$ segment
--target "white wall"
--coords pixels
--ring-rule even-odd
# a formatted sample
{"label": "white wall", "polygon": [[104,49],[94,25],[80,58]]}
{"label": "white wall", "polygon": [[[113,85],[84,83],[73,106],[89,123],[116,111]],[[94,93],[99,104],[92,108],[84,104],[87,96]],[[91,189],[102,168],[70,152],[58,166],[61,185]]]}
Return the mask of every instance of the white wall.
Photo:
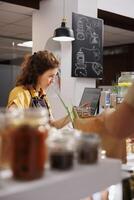
{"label": "white wall", "polygon": [[97,0],[78,0],[78,11],[77,9],[78,13],[89,16],[94,17],[98,16],[97,15]]}
{"label": "white wall", "polygon": [[33,46],[33,51],[43,50],[45,47],[47,40],[51,37],[52,37],[54,29],[59,26],[60,26],[60,22],[62,17],[61,8],[61,0],[43,0],[40,3],[40,10],[36,10],[34,11],[32,21],[33,19],[32,28]]}
{"label": "white wall", "polygon": [[119,14],[129,17],[130,17],[134,18],[134,0],[98,0],[98,8],[104,10]]}
{"label": "white wall", "polygon": [[[50,37],[52,37],[54,29],[60,26],[63,14],[63,0],[42,0],[41,3],[39,12],[38,10],[33,13],[33,45],[33,51],[43,50],[45,47],[47,42]],[[76,105],[79,103],[83,90],[86,87],[95,87],[95,81],[94,79],[84,78],[72,78],[71,75],[71,53],[72,49],[71,47],[71,43],[62,43],[61,46],[61,95],[67,104],[70,105],[72,103]],[[66,0],[65,3],[66,7],[65,8],[65,13],[67,17],[67,26],[71,26],[72,18],[72,12],[75,12],[89,16],[96,17],[97,13],[97,0]],[[52,102],[52,106],[55,112],[55,116],[58,117],[62,116],[64,113],[64,111],[61,106],[58,105],[59,103],[55,95],[50,92],[50,101]]]}

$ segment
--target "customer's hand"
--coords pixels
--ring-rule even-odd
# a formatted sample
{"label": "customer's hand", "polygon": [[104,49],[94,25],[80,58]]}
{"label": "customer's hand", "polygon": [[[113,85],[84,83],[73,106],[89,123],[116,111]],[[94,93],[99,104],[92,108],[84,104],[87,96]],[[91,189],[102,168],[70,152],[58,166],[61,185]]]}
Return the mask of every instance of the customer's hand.
{"label": "customer's hand", "polygon": [[[102,141],[102,149],[106,150],[106,155],[109,157],[122,159],[123,162],[127,161],[126,160],[126,144],[125,139],[117,138],[119,137],[114,137],[110,130],[108,129],[106,125],[107,118],[114,114],[115,110],[113,109],[106,109],[104,112],[99,115],[95,116],[92,116],[88,118],[75,118],[74,123],[74,128],[78,129],[87,134],[94,133],[100,134],[99,135]],[[117,130],[112,130],[115,131]]]}

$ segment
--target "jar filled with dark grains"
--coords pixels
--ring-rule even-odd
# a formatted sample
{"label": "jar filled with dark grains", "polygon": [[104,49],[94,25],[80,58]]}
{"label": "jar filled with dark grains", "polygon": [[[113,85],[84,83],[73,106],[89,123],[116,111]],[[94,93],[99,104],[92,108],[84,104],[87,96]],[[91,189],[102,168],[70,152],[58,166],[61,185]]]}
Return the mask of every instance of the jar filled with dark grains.
{"label": "jar filled with dark grains", "polygon": [[78,163],[83,164],[92,164],[97,162],[98,160],[99,151],[100,143],[100,138],[97,134],[93,133],[89,134],[91,133],[81,133],[77,139],[77,155]]}
{"label": "jar filled with dark grains", "polygon": [[73,149],[72,144],[69,139],[68,137],[64,137],[64,135],[62,135],[61,131],[57,130],[54,131],[57,132],[57,133],[52,136],[51,135],[48,142],[49,154],[49,161],[50,167],[51,169],[64,170],[71,169],[73,166],[74,153]]}
{"label": "jar filled with dark grains", "polygon": [[47,150],[45,142],[46,139],[48,134],[48,130],[46,126],[47,124],[48,118],[48,114],[46,110],[42,108],[43,109],[29,109],[22,111],[20,117],[16,118],[15,117],[12,121],[13,128],[14,127],[12,131],[12,151],[11,168],[13,173],[13,177],[16,179],[21,180],[31,180],[39,178],[43,176],[45,163],[47,156]]}

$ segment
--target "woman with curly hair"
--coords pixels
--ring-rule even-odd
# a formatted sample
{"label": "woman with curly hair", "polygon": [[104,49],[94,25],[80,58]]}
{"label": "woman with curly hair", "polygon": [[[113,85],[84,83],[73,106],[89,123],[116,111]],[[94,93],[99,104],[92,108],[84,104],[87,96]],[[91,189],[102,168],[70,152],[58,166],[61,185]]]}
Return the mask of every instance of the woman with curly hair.
{"label": "woman with curly hair", "polygon": [[22,64],[22,71],[17,80],[15,88],[12,89],[9,95],[8,104],[7,106],[9,109],[18,108],[26,109],[30,107],[46,107],[48,111],[50,119],[50,123],[57,128],[61,128],[67,124],[70,120],[68,116],[65,117],[61,119],[54,121],[52,116],[51,107],[48,101],[48,99],[46,93],[49,86],[50,86],[54,79],[58,71],[59,67],[59,62],[52,52],[46,51],[47,50],[43,51],[39,51],[35,53],[32,55],[25,57],[24,61]]}

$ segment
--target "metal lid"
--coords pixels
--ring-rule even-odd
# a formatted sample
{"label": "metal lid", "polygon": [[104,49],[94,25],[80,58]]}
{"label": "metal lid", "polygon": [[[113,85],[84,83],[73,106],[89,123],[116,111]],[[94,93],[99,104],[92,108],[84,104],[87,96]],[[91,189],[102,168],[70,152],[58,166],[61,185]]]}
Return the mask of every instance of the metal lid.
{"label": "metal lid", "polygon": [[100,136],[96,133],[81,133],[80,137],[79,138],[80,140],[84,142],[84,141],[88,143],[95,144],[99,144],[101,141]]}

